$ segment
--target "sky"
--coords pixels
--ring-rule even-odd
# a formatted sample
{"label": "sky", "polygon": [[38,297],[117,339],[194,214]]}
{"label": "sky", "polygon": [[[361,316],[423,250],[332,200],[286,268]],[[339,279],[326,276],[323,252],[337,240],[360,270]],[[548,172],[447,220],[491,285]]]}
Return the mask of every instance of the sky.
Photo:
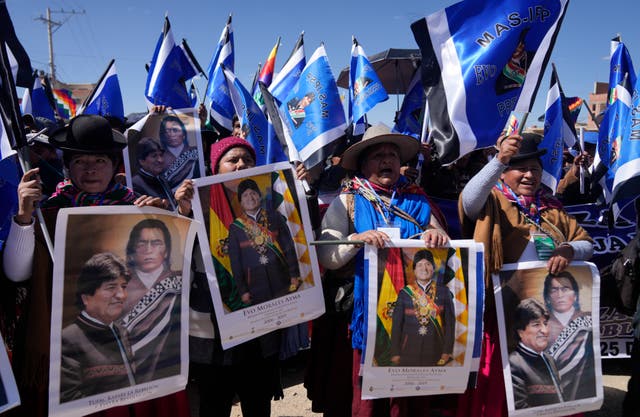
{"label": "sky", "polygon": [[[48,72],[49,53],[46,26],[38,17],[45,17],[47,6],[52,10],[52,20],[64,23],[52,34],[57,78],[66,83],[95,83],[104,71],[110,59],[115,58],[126,113],[146,111],[144,92],[146,77],[145,64],[150,61],[158,38],[162,30],[164,15],[168,14],[176,41],[185,38],[201,66],[206,70],[228,16],[232,14],[235,45],[235,74],[245,86],[250,84],[260,62],[264,62],[277,39],[281,36],[281,44],[276,61],[276,71],[284,64],[301,32],[305,31],[305,48],[307,59],[323,41],[335,76],[349,64],[352,36],[356,37],[368,56],[392,48],[417,48],[410,26],[412,22],[454,3],[446,0],[417,1],[413,0],[375,1],[365,7],[363,2],[329,0],[302,3],[294,0],[220,2],[197,0],[181,2],[162,0],[48,0],[7,0],[7,5],[19,38],[30,56],[33,67]],[[620,33],[634,60],[640,52],[640,27],[635,20],[637,13],[637,0],[615,0],[605,3],[595,0],[574,0],[570,3],[550,61],[555,63],[563,90],[567,96],[579,96],[586,99],[593,90],[595,81],[608,81],[610,39]],[[399,97],[392,94],[387,102],[380,104],[368,113],[369,123],[380,122],[391,126]],[[529,124],[543,114],[551,69],[549,64],[537,95]],[[204,95],[206,79],[195,81],[200,93]],[[587,120],[584,109],[579,120]],[[85,14],[68,14],[73,10]]]}

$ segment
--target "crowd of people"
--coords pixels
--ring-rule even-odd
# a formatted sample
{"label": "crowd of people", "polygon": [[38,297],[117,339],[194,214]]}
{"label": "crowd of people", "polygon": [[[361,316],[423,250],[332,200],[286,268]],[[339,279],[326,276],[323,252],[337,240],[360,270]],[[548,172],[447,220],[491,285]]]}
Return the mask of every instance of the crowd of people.
{"label": "crowd of people", "polygon": [[[566,173],[556,195],[542,185],[540,135],[530,133],[498,137],[495,147],[478,150],[447,167],[440,166],[428,147],[409,136],[393,133],[384,125],[369,126],[360,140],[351,140],[337,150],[319,175],[296,165],[296,178],[308,180],[312,186],[307,197],[317,204],[317,192],[335,192],[322,217],[312,209],[311,213],[317,239],[326,243],[317,247],[328,313],[309,324],[312,332],[305,383],[314,410],[328,417],[427,416],[435,409],[448,416],[507,416],[507,406],[494,294],[485,290],[484,327],[481,363],[476,386],[459,395],[423,396],[362,400],[362,358],[367,345],[368,293],[363,244],[385,248],[392,239],[419,239],[423,245],[410,262],[416,281],[403,283],[393,310],[390,363],[395,366],[446,366],[452,359],[454,334],[453,295],[434,275],[436,267],[431,250],[449,245],[448,223],[431,197],[459,199],[461,237],[484,243],[484,288],[492,288],[490,277],[508,263],[543,259],[548,273],[541,297],[522,299],[514,312],[518,346],[509,355],[516,409],[595,396],[595,374],[585,364],[594,357],[591,313],[580,310],[580,287],[567,269],[573,260],[588,260],[593,253],[593,239],[562,206],[591,198],[576,190],[581,168],[589,166],[593,157],[586,151],[567,158]],[[162,118],[159,137],[140,137],[135,145],[136,170],[132,190],[122,184],[122,150],[128,142],[101,116],[82,115],[51,131],[31,149],[36,167],[25,172],[18,187],[18,208],[2,253],[2,283],[16,289],[15,311],[3,306],[2,333],[9,338],[14,370],[23,401],[13,415],[47,416],[53,261],[50,256],[33,210],[39,205],[52,235],[59,208],[114,205],[155,206],[192,218],[192,201],[197,191],[193,179],[200,176],[198,149],[188,142],[184,121],[163,107],[154,109]],[[76,282],[77,318],[63,329],[61,402],[179,374],[180,365],[175,358],[183,272],[171,269],[172,238],[163,221],[148,219],[133,226],[122,259],[110,252],[97,253],[84,262]],[[97,416],[187,416],[195,409],[199,416],[229,416],[235,398],[239,399],[244,417],[270,416],[271,400],[283,397],[279,363],[287,330],[274,331],[224,351],[199,248],[194,248],[190,280],[189,383],[199,399],[189,404],[186,391],[139,403],[100,411]],[[234,310],[297,291],[302,283],[292,238],[283,217],[263,206],[263,190],[250,178],[238,184],[237,199],[242,211],[228,226],[227,236],[208,236],[212,240],[228,239],[232,277],[217,273],[220,291],[227,307]],[[229,137],[212,133],[200,108],[201,128],[210,132],[202,148],[207,150],[206,174],[220,175],[256,166],[256,151],[244,138],[239,121]],[[352,287],[352,303],[339,312],[333,305],[335,283]],[[426,160],[419,171],[410,164],[420,152]],[[304,106],[298,103],[289,110],[304,118]],[[403,258],[388,248],[387,262]],[[578,373],[584,377],[579,383],[572,376]],[[85,349],[100,344],[104,350]]]}

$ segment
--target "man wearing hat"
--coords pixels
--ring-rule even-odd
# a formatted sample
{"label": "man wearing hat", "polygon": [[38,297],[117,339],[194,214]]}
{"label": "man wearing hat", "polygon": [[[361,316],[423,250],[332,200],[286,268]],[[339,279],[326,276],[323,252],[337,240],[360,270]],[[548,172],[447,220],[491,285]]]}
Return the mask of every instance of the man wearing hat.
{"label": "man wearing hat", "polygon": [[436,268],[432,253],[424,249],[416,252],[413,261],[413,269],[415,277],[415,282],[407,285],[400,291],[392,315],[391,354],[391,360],[394,365],[407,366],[443,366],[448,363],[452,355],[455,336],[455,318],[452,294],[446,286],[434,282],[433,278]]}
{"label": "man wearing hat", "polygon": [[[411,136],[392,133],[388,127],[381,124],[368,128],[361,141],[349,147],[343,155],[341,163],[344,168],[354,172],[355,176],[346,183],[342,193],[331,203],[322,221],[320,240],[355,240],[382,248],[392,239],[419,237],[424,241],[425,246],[430,248],[444,246],[448,241],[448,236],[432,214],[432,209],[423,190],[416,185],[408,182],[400,173],[401,164],[414,157],[419,149],[419,142]],[[354,304],[351,322],[351,344],[354,350],[352,375],[353,387],[353,403],[344,406],[351,406],[353,415],[373,415],[390,407],[389,399],[361,400],[360,358],[366,343],[367,325],[365,321],[368,291],[365,287],[364,253],[362,244],[337,244],[318,246],[319,262],[336,276],[354,280]],[[391,405],[395,401],[420,401],[415,399],[410,400],[402,399],[391,399]],[[399,250],[390,247],[391,252]],[[428,406],[423,411],[428,414]]]}
{"label": "man wearing hat", "polygon": [[[500,137],[496,143],[498,154],[471,179],[461,194],[459,206],[463,237],[484,243],[485,255],[485,288],[490,288],[490,274],[499,272],[503,264],[537,260],[546,261],[549,274],[557,274],[565,270],[572,260],[588,260],[593,252],[593,241],[573,217],[565,212],[560,203],[551,193],[542,187],[542,164],[539,157],[546,153],[546,149],[537,149],[542,137],[532,133],[525,133],[521,136],[515,135]],[[487,366],[482,368],[476,389],[467,391],[459,401],[459,413],[471,416],[506,416],[506,402],[493,293],[489,290],[485,296],[486,303],[484,321],[485,334],[481,362],[487,362]]]}

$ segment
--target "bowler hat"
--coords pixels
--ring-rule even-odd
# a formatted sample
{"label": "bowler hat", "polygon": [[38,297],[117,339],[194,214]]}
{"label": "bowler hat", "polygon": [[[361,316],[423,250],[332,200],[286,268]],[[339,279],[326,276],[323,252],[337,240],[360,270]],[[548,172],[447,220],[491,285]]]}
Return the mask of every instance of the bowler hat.
{"label": "bowler hat", "polygon": [[64,151],[71,151],[92,154],[111,153],[120,151],[127,146],[126,139],[123,134],[112,129],[108,120],[101,116],[95,115],[83,115],[75,116],[66,126],[57,130],[48,138],[51,145]]}
{"label": "bowler hat", "polygon": [[369,127],[364,134],[362,140],[350,146],[344,153],[341,160],[341,165],[347,170],[358,170],[358,160],[361,153],[369,147],[383,143],[391,143],[397,145],[399,149],[401,164],[413,158],[418,153],[420,146],[419,141],[412,137],[407,135],[391,132],[389,127],[381,123]]}
{"label": "bowler hat", "polygon": [[510,159],[509,164],[528,159],[534,158],[538,158],[543,155],[548,151],[545,149],[538,149],[538,144],[542,141],[542,136],[538,134],[532,133],[523,133],[522,136],[522,140],[519,152]]}

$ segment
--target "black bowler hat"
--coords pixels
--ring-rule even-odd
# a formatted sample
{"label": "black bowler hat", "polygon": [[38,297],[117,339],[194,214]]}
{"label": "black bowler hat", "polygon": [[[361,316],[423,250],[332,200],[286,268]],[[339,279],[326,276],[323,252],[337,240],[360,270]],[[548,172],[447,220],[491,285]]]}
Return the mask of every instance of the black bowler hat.
{"label": "black bowler hat", "polygon": [[511,158],[509,164],[528,159],[537,158],[547,153],[547,149],[538,149],[538,145],[542,140],[542,136],[538,134],[532,133],[523,133],[522,136],[522,140],[520,149],[518,153]]}
{"label": "black bowler hat", "polygon": [[120,151],[127,146],[127,141],[123,134],[112,129],[108,120],[101,116],[95,115],[83,115],[75,116],[66,126],[57,130],[48,138],[51,145],[64,151],[70,151],[82,153],[95,154],[111,153]]}

